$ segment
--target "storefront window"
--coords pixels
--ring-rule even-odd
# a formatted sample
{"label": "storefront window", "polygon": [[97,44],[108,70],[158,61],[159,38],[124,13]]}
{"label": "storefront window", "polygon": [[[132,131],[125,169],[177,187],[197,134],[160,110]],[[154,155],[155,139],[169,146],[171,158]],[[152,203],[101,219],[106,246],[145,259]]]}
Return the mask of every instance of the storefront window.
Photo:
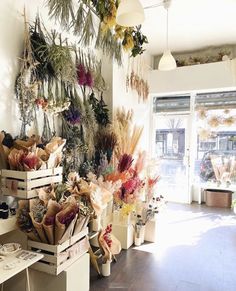
{"label": "storefront window", "polygon": [[208,180],[218,181],[222,183],[236,183],[236,118],[235,120],[236,110],[222,110],[216,109],[214,110],[206,110],[205,113],[198,111],[196,113],[196,119],[198,132],[197,139],[197,144],[195,166],[195,178],[203,182],[210,181]]}

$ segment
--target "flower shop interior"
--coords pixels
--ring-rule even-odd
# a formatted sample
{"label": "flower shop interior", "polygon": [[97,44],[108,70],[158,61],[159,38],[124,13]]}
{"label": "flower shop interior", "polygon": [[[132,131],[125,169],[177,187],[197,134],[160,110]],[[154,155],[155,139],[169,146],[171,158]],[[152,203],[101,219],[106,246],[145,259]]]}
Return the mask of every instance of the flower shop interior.
{"label": "flower shop interior", "polygon": [[166,291],[235,291],[236,281],[234,262],[236,258],[236,37],[236,0],[56,0],[0,0],[0,174],[0,279],[1,291],[97,291],[101,290]]}

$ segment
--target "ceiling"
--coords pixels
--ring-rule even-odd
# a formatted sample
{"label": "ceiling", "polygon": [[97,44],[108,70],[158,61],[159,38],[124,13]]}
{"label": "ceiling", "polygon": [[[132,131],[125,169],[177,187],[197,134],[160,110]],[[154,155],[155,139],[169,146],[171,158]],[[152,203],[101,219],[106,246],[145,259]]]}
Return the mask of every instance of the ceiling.
{"label": "ceiling", "polygon": [[[172,0],[169,10],[169,46],[172,52],[177,52],[190,51],[212,46],[217,46],[229,44],[236,44],[236,0]],[[145,14],[146,18],[142,29],[143,33],[147,35],[149,42],[147,49],[148,52],[153,55],[162,54],[165,48],[166,36],[166,12],[162,4],[158,7],[150,9],[145,9]],[[144,7],[164,2],[160,0],[141,0]]]}

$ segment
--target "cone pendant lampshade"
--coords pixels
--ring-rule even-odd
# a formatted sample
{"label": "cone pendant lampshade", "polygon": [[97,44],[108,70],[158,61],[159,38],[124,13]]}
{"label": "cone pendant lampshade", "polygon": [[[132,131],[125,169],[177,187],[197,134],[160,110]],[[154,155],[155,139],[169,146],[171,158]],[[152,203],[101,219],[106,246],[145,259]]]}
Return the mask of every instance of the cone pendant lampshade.
{"label": "cone pendant lampshade", "polygon": [[177,67],[176,62],[174,58],[171,53],[171,52],[169,48],[169,41],[168,20],[168,13],[169,3],[165,2],[164,5],[164,9],[165,7],[167,14],[167,16],[166,21],[167,19],[166,26],[166,49],[163,54],[159,62],[158,69],[162,71],[168,71],[173,70]]}
{"label": "cone pendant lampshade", "polygon": [[159,64],[158,69],[162,71],[166,71],[173,70],[176,68],[176,62],[170,51],[171,50],[166,50],[163,54],[159,62]]}
{"label": "cone pendant lampshade", "polygon": [[121,0],[117,12],[116,21],[118,25],[126,27],[131,27],[139,25],[143,23],[145,19],[144,10],[139,0]]}

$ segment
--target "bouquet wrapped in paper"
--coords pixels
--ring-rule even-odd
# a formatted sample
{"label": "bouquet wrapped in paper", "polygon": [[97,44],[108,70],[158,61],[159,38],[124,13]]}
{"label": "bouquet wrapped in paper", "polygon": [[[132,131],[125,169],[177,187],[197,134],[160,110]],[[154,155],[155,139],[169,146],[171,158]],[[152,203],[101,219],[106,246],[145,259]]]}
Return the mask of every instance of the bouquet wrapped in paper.
{"label": "bouquet wrapped in paper", "polygon": [[3,166],[2,168],[20,171],[31,171],[40,170],[57,167],[60,165],[62,158],[62,152],[64,145],[65,147],[66,140],[59,137],[55,137],[46,145],[42,143],[40,137],[34,136],[26,140],[14,139],[8,134],[1,132],[0,139],[0,161]]}
{"label": "bouquet wrapped in paper", "polygon": [[55,244],[54,232],[55,228],[55,218],[57,213],[60,212],[60,211],[62,207],[59,203],[54,200],[50,199],[47,206],[47,211],[44,218],[43,223],[43,228],[45,232],[48,242],[53,245]]}
{"label": "bouquet wrapped in paper", "polygon": [[40,239],[38,234],[33,225],[31,218],[29,214],[30,210],[29,205],[29,201],[27,200],[21,200],[18,202],[17,219],[17,225],[21,231],[22,231],[27,235],[29,239],[40,242]]}
{"label": "bouquet wrapped in paper", "polygon": [[103,255],[103,263],[106,263],[107,261],[111,261],[113,256],[120,253],[121,249],[121,244],[119,240],[111,233],[112,231],[112,225],[108,225],[107,227],[99,232],[98,239],[99,245]]}
{"label": "bouquet wrapped in paper", "polygon": [[44,231],[43,224],[44,216],[47,210],[47,209],[44,204],[43,201],[37,198],[35,199],[31,199],[30,202],[30,212],[29,214],[31,218],[32,222],[33,225],[38,234],[39,238],[40,238],[41,242],[45,243],[49,243],[48,242],[46,235]]}
{"label": "bouquet wrapped in paper", "polygon": [[65,236],[63,237],[64,234],[66,230],[73,220],[75,219],[78,212],[78,207],[75,200],[66,203],[63,205],[63,209],[59,212],[56,214],[55,223],[55,244],[58,244],[61,239],[65,240],[69,238],[70,237],[70,233],[68,231],[66,234],[66,238]]}

